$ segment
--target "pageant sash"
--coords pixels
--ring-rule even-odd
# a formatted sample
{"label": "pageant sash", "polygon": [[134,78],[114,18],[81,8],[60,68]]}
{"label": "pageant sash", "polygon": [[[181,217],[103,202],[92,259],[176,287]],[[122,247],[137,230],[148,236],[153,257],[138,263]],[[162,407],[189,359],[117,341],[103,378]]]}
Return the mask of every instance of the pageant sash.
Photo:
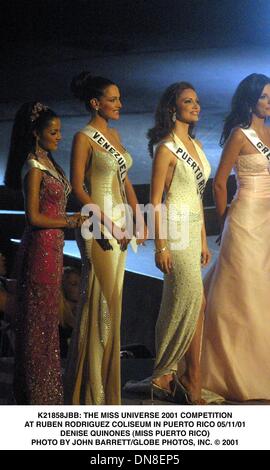
{"label": "pageant sash", "polygon": [[104,136],[101,132],[90,126],[86,126],[81,132],[85,133],[87,135],[97,144],[103,149],[110,153],[112,156],[116,161],[118,165],[119,172],[120,178],[122,183],[124,183],[127,172],[126,161],[124,156],[117,150],[110,143]]}
{"label": "pageant sash", "polygon": [[28,172],[33,168],[36,168],[42,171],[46,172],[50,174],[56,179],[64,185],[64,191],[67,198],[71,191],[71,186],[69,182],[66,178],[66,177],[60,175],[57,171],[47,167],[42,164],[32,157],[31,159],[26,160],[25,164],[23,165],[22,172],[21,176],[23,181]]}
{"label": "pageant sash", "polygon": [[[96,143],[103,149],[110,153],[116,161],[118,165],[118,173],[119,181],[125,203],[127,209],[127,205],[125,189],[124,184],[127,173],[126,161],[124,156],[120,152],[114,148],[101,132],[91,126],[87,126],[81,131],[85,134],[92,140]],[[137,245],[135,236],[132,236],[130,242],[131,247],[136,254],[137,251]],[[131,216],[130,212],[126,210],[126,216],[130,221]]]}
{"label": "pageant sash", "polygon": [[171,141],[163,143],[178,159],[183,161],[187,165],[191,168],[194,174],[197,185],[197,191],[202,199],[204,191],[205,190],[206,182],[203,170],[199,165],[187,151],[183,145],[183,148],[175,142]]}
{"label": "pageant sash", "polygon": [[[241,130],[255,147],[257,148],[259,152],[267,158],[270,163],[270,148],[265,145],[259,138],[256,132],[252,128],[246,129],[240,128]],[[270,168],[269,171],[270,173]]]}

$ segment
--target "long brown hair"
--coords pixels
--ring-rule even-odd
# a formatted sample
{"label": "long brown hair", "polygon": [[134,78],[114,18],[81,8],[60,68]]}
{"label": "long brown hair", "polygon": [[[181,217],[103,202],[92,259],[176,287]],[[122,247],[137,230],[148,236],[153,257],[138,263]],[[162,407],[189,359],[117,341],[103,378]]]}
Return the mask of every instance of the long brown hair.
{"label": "long brown hair", "polygon": [[[4,181],[6,186],[16,190],[20,190],[22,185],[21,180],[21,174],[22,168],[30,152],[31,153],[35,154],[36,140],[33,132],[41,133],[50,123],[54,119],[59,117],[54,111],[47,107],[43,106],[35,120],[30,119],[33,114],[33,109],[41,103],[33,102],[29,102],[22,105],[16,113],[11,135],[10,146]],[[64,175],[64,173],[60,166],[56,163],[50,152],[49,157],[60,174]]]}
{"label": "long brown hair", "polygon": [[[151,157],[153,157],[153,146],[161,140],[167,135],[171,132],[175,124],[172,119],[173,111],[176,107],[176,102],[178,98],[185,89],[191,89],[195,91],[194,87],[190,83],[186,82],[176,82],[168,87],[162,95],[157,107],[155,114],[155,123],[154,127],[149,129],[147,133],[147,136],[149,140],[148,146],[149,152]],[[193,133],[194,123],[189,126],[188,132],[191,137],[193,137]]]}
{"label": "long brown hair", "polygon": [[233,128],[239,126],[245,128],[250,128],[252,117],[252,112],[255,108],[259,98],[260,98],[263,88],[270,83],[270,78],[262,74],[252,73],[240,82],[233,96],[231,106],[231,110],[225,120],[223,129],[220,141],[220,145],[223,146]]}

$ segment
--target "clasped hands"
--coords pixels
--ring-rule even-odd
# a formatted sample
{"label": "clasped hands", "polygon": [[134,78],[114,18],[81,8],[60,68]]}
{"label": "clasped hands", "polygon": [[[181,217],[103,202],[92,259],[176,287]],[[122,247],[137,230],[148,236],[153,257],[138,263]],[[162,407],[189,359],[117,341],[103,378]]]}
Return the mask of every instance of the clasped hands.
{"label": "clasped hands", "polygon": [[[117,242],[120,246],[120,250],[124,251],[126,250],[129,243],[130,243],[131,239],[130,233],[124,228],[119,227],[119,226],[114,223],[112,225],[112,233],[113,237],[117,240]],[[148,232],[146,227],[144,227],[144,229],[143,238],[139,238],[137,237],[141,235],[139,232],[135,234],[137,235],[136,240],[137,245],[145,245],[145,241],[147,240],[148,236]]]}

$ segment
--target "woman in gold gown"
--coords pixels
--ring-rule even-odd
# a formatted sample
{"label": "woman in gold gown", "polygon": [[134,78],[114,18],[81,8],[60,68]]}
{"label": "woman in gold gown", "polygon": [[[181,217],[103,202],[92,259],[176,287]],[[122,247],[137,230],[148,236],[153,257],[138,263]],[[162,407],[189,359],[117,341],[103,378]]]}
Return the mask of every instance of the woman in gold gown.
{"label": "woman in gold gown", "polygon": [[[205,303],[201,273],[201,264],[206,265],[211,257],[207,244],[202,205],[200,196],[210,173],[210,167],[200,144],[193,136],[193,128],[199,119],[200,106],[196,92],[190,83],[180,82],[168,87],[161,99],[156,112],[155,126],[148,131],[150,153],[153,154],[153,145],[157,144],[154,155],[151,196],[151,201],[155,209],[155,263],[164,274],[164,281],[162,301],[156,328],[156,358],[152,382],[152,390],[156,396],[172,401],[177,400],[201,404],[200,354],[202,322]],[[161,204],[163,192],[166,192],[166,218],[162,218]],[[162,233],[162,225],[167,225],[167,234]],[[183,370],[183,359],[185,359],[185,367]],[[180,391],[180,395],[176,396],[176,391]],[[181,153],[184,158],[177,158]]]}
{"label": "woman in gold gown", "polygon": [[[79,238],[79,246],[81,251],[83,267],[82,278],[82,294],[68,360],[65,383],[67,403],[100,405],[109,404],[114,405],[121,404],[120,371],[120,327],[123,285],[126,251],[130,236],[126,229],[126,212],[122,205],[127,202],[135,215],[137,199],[128,177],[122,178],[122,172],[128,170],[132,164],[132,158],[122,145],[117,131],[108,126],[109,120],[118,121],[121,107],[119,88],[110,80],[100,77],[93,77],[87,72],[83,72],[72,80],[71,88],[75,96],[85,102],[87,110],[91,112],[91,121],[74,136],[71,164],[71,180],[74,193],[81,205],[91,205],[87,210],[93,212],[93,233],[100,228],[101,233],[89,238],[89,231],[86,227]],[[137,239],[137,244],[143,243],[146,232],[143,225],[143,235]],[[107,140],[110,146],[102,145]]]}

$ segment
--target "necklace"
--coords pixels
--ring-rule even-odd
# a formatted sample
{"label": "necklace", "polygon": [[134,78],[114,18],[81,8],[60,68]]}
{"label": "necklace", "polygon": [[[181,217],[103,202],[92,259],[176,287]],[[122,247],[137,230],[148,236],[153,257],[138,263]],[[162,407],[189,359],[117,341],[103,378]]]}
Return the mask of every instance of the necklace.
{"label": "necklace", "polygon": [[53,163],[49,157],[47,152],[41,148],[39,147],[38,146],[35,153],[37,158],[43,165],[49,169],[54,170],[52,171],[57,171]]}
{"label": "necklace", "polygon": [[71,186],[64,174],[57,169],[51,160],[48,153],[43,149],[39,147],[37,147],[35,153],[38,161],[45,167],[46,167],[49,172],[53,172],[54,176],[58,175],[57,176],[57,178],[63,185],[66,198],[67,198],[71,191]]}

